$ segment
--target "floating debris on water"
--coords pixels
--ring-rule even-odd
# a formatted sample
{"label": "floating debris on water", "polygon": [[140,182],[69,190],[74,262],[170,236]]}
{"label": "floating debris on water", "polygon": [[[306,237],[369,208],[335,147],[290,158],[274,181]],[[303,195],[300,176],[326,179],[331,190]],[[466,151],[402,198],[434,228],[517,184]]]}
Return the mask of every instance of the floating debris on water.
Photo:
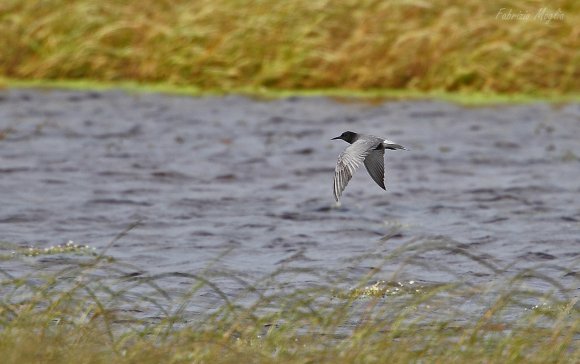
{"label": "floating debris on water", "polygon": [[348,293],[348,296],[352,298],[377,297],[382,298],[389,296],[397,296],[407,294],[417,294],[423,292],[423,286],[418,285],[416,281],[411,280],[406,282],[398,282],[381,280],[376,282],[372,285],[360,288],[355,288]]}
{"label": "floating debris on water", "polygon": [[86,255],[97,256],[96,249],[87,245],[83,244],[77,244],[70,240],[66,243],[48,247],[44,248],[36,247],[21,248],[12,252],[12,256],[22,256],[33,257],[43,255],[63,254],[70,253],[82,254]]}

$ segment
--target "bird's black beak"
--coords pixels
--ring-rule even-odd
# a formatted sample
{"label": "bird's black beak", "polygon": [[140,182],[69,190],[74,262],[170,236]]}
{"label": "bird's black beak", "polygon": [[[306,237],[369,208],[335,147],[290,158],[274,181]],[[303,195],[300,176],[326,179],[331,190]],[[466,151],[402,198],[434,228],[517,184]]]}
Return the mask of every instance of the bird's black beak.
{"label": "bird's black beak", "polygon": [[337,137],[330,139],[332,140],[341,139],[341,137],[339,136]]}

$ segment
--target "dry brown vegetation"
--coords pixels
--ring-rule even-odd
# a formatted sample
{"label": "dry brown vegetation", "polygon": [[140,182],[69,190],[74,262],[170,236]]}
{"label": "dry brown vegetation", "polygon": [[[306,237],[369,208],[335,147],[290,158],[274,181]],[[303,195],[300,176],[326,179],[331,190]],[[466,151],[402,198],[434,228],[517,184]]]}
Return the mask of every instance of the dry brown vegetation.
{"label": "dry brown vegetation", "polygon": [[[12,79],[38,79],[61,80],[86,79],[109,82],[130,81],[198,86],[204,89],[227,90],[264,87],[282,89],[340,88],[357,90],[384,89],[514,92],[530,94],[579,92],[580,88],[580,4],[577,0],[535,1],[476,1],[441,0],[437,1],[327,0],[268,1],[230,0],[49,0],[37,1],[3,0],[0,4],[0,77]],[[565,18],[548,21],[534,18],[543,7],[552,12],[560,10]],[[529,21],[502,19],[498,14],[502,8],[515,14],[529,14]]]}

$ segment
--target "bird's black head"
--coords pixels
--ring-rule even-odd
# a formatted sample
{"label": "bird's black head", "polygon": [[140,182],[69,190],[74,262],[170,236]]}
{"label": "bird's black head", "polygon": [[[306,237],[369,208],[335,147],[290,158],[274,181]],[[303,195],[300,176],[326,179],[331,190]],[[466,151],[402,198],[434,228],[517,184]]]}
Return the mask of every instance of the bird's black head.
{"label": "bird's black head", "polygon": [[350,131],[346,131],[339,136],[331,139],[331,140],[340,139],[341,139],[351,144],[357,140],[358,136],[358,134],[354,132]]}

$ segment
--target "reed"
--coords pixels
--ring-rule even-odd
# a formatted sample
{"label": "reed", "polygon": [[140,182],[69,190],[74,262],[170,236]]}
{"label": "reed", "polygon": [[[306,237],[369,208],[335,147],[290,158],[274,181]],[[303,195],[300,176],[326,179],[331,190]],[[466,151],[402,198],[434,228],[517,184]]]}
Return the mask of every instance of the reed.
{"label": "reed", "polygon": [[[328,89],[362,90],[377,89],[519,93],[532,95],[578,93],[580,86],[580,3],[573,0],[557,0],[552,2],[507,0],[497,1],[456,0],[416,1],[351,0],[347,1],[303,0],[284,2],[238,0],[51,0],[35,1],[5,0],[0,3],[0,77],[21,80],[90,80],[108,82],[158,83],[196,87],[202,90],[219,90],[272,88],[285,90]],[[515,14],[529,14],[529,20],[505,19],[508,10]],[[560,17],[550,20],[536,16],[543,10]]]}
{"label": "reed", "polygon": [[[542,273],[542,267],[515,272],[501,268],[488,256],[479,256],[449,242],[416,241],[385,254],[372,253],[352,259],[351,263],[382,262],[356,282],[346,282],[339,272],[320,272],[286,266],[264,277],[251,279],[240,272],[207,269],[199,274],[173,273],[153,275],[104,254],[86,254],[87,247],[80,244],[61,253],[68,255],[67,264],[51,273],[34,271],[18,278],[1,269],[0,288],[0,355],[3,363],[175,363],[208,362],[226,363],[315,362],[376,363],[439,362],[464,363],[576,363],[580,355],[578,332],[580,325],[578,299],[574,291]],[[425,263],[430,253],[443,251],[467,258],[490,274],[485,283],[463,281],[461,275],[448,267]],[[406,267],[412,266],[449,273],[458,278],[445,283],[417,282],[402,279]],[[287,288],[292,276],[310,274],[320,283],[310,286]],[[232,293],[222,289],[217,282],[236,282],[241,288]],[[382,268],[396,264],[401,268],[387,280]],[[38,255],[33,256],[12,254],[10,259],[37,259]],[[551,289],[533,290],[539,280]],[[192,307],[205,307],[201,312],[192,312]],[[187,288],[178,290],[168,288],[173,285]]]}

